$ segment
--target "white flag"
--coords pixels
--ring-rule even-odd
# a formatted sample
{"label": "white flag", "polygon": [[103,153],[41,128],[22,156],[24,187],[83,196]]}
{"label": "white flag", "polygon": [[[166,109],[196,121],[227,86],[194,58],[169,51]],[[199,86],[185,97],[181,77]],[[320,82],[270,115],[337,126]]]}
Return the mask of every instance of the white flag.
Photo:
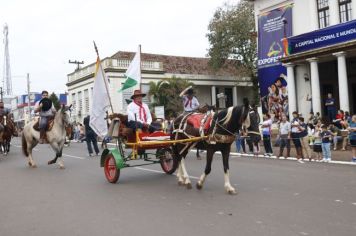
{"label": "white flag", "polygon": [[108,81],[105,75],[101,65],[100,59],[98,56],[97,59],[94,79],[93,96],[92,108],[90,114],[90,126],[95,132],[98,136],[103,137],[108,133],[108,129],[107,124],[105,119],[106,117],[106,111],[110,105],[110,101],[108,91]]}
{"label": "white flag", "polygon": [[127,78],[123,86],[118,92],[120,92],[126,89],[133,87],[141,82],[141,50],[139,45],[139,49],[138,51],[131,62],[125,74],[126,79]]}

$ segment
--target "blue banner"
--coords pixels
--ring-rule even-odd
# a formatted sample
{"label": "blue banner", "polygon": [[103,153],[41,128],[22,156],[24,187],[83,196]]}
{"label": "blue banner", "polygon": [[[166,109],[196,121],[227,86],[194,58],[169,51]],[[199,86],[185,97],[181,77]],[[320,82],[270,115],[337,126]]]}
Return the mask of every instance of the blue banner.
{"label": "blue banner", "polygon": [[281,112],[288,112],[288,107],[287,84],[285,79],[286,75],[286,69],[279,61],[284,55],[283,39],[292,35],[292,5],[287,5],[259,15],[258,20],[258,75],[263,112],[268,112],[278,117]]}
{"label": "blue banner", "polygon": [[290,49],[290,53],[293,54],[310,50],[340,43],[345,42],[356,39],[356,20],[328,27],[323,29],[292,37],[288,38],[288,41]]}

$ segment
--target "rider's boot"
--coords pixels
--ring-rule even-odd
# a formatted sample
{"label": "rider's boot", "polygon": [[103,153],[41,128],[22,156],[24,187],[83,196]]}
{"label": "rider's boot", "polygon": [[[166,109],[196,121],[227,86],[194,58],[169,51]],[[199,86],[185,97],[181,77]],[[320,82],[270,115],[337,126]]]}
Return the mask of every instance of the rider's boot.
{"label": "rider's boot", "polygon": [[45,139],[46,131],[43,129],[41,129],[40,132],[40,138],[39,142],[40,144],[44,144],[45,143]]}

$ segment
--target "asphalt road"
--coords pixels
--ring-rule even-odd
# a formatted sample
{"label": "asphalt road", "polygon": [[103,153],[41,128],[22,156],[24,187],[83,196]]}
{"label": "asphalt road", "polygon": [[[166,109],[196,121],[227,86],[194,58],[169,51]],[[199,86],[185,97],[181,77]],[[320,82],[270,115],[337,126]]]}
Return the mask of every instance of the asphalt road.
{"label": "asphalt road", "polygon": [[[53,158],[54,154],[48,145],[37,146],[33,156],[39,168],[29,168],[26,160],[21,152],[19,140],[15,139],[11,150],[8,156],[0,156],[0,236],[17,235],[137,235],[185,235],[281,235],[285,236],[294,235],[356,235],[356,167],[321,163],[310,163],[300,164],[294,161],[259,159],[243,157],[234,157],[230,160],[231,182],[239,190],[237,195],[227,195],[224,191],[224,184],[222,164],[220,156],[216,155],[211,173],[201,191],[194,189],[190,190],[177,185],[176,177],[160,173],[160,165],[154,165],[141,168],[129,168],[122,170],[118,184],[111,184],[106,181],[103,171],[99,166],[99,157],[87,157],[85,143],[73,143],[63,151],[66,169],[62,170],[57,166],[47,166],[47,161]],[[187,167],[194,185],[204,168],[205,160],[196,160],[193,153],[187,161]]]}

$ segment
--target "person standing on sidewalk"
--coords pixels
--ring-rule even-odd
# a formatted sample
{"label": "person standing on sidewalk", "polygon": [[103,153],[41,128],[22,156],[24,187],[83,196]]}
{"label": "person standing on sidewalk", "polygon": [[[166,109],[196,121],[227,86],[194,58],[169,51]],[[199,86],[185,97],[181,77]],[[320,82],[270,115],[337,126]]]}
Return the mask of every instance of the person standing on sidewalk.
{"label": "person standing on sidewalk", "polygon": [[265,113],[263,118],[264,120],[262,124],[262,128],[263,140],[265,151],[266,152],[265,155],[269,156],[269,157],[273,155],[273,153],[271,141],[271,131],[272,121],[271,117],[269,113]]}
{"label": "person standing on sidewalk", "polygon": [[97,135],[90,126],[89,124],[90,122],[90,117],[89,115],[85,117],[83,122],[85,129],[86,139],[87,147],[89,154],[89,156],[93,156],[93,150],[91,144],[92,142],[96,155],[100,154],[99,153],[99,149],[97,143]]}
{"label": "person standing on sidewalk", "polygon": [[332,138],[332,134],[328,129],[327,131],[327,127],[324,123],[321,127],[322,131],[321,130],[320,136],[322,140],[322,147],[323,161],[325,162],[329,162],[331,159],[330,140]]}
{"label": "person standing on sidewalk", "polygon": [[309,144],[308,128],[306,123],[304,123],[304,118],[302,117],[299,118],[300,124],[300,128],[301,132],[300,133],[300,137],[302,149],[303,157],[308,157],[309,159],[310,162],[312,158],[312,156],[311,150]]}
{"label": "person standing on sidewalk", "polygon": [[287,155],[283,157],[286,159],[289,157],[290,157],[290,151],[291,147],[290,144],[291,126],[290,122],[287,121],[287,118],[285,114],[282,114],[282,120],[279,125],[279,131],[280,141],[280,149],[279,153],[278,158],[283,156],[283,152],[285,147],[287,147]]}
{"label": "person standing on sidewalk", "polygon": [[300,139],[300,131],[301,133],[300,126],[299,115],[297,111],[292,112],[293,118],[291,122],[291,137],[295,146],[297,155],[297,159],[299,163],[304,163],[303,160],[302,151],[302,147]]}
{"label": "person standing on sidewalk", "polygon": [[352,150],[353,157],[352,158],[352,162],[356,162],[356,115],[354,115],[353,114],[352,119],[349,125],[348,130],[350,132],[349,137],[350,142]]}

